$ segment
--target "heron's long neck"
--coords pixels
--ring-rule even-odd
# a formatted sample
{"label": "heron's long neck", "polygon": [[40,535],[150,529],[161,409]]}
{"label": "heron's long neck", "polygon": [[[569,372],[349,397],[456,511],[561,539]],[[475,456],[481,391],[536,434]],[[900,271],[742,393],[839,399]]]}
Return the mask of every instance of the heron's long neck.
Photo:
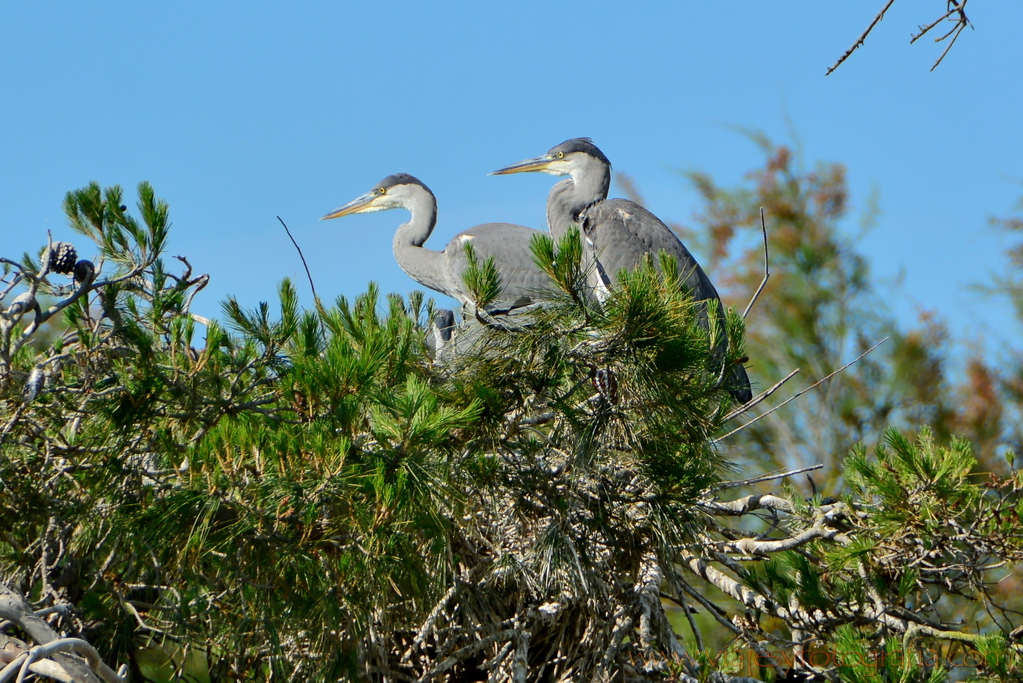
{"label": "heron's long neck", "polygon": [[556,240],[563,236],[572,225],[579,223],[581,212],[590,206],[607,198],[610,186],[610,167],[593,159],[573,172],[571,177],[556,184],[549,194],[547,209],[548,228]]}
{"label": "heron's long neck", "polygon": [[413,279],[422,285],[436,291],[451,295],[446,269],[445,253],[427,249],[422,246],[433,231],[437,218],[436,200],[425,192],[414,195],[406,207],[411,212],[411,220],[397,229],[393,242],[393,251],[400,267]]}

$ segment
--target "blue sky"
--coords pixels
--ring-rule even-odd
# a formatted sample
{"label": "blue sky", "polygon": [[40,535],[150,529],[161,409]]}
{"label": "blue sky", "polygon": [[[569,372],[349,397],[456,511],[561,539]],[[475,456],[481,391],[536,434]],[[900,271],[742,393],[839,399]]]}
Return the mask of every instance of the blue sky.
{"label": "blue sky", "polygon": [[729,186],[761,162],[760,154],[733,126],[760,128],[780,142],[799,135],[807,162],[838,161],[848,166],[854,209],[846,229],[858,231],[857,216],[876,190],[882,215],[860,246],[871,259],[880,290],[909,325],[921,308],[944,314],[956,334],[998,340],[1018,333],[1007,305],[978,296],[967,288],[1004,269],[1007,239],[988,225],[989,216],[1010,214],[1023,190],[1023,2],[971,4],[973,23],[937,71],[927,71],[942,49],[928,41],[909,46],[909,33],[944,10],[939,0],[899,0],[861,49],[829,78],[824,71],[853,42],[884,2],[824,3],[819,0],[687,2],[342,3],[182,2],[4,3],[0,12],[0,253],[10,258],[45,243],[46,229],[89,250],[66,226],[61,207],[63,194],[92,180],[132,188],[144,178],[172,205],[171,253],[188,255],[198,271],[213,275],[195,310],[216,317],[221,299],[231,293],[247,306],[271,299],[281,277],[292,276],[309,302],[302,265],[275,217],[284,217],[305,251],[321,296],[356,295],[373,279],[387,292],[415,289],[390,254],[393,231],[407,214],[388,212],[321,223],[317,218],[395,171],[414,173],[433,189],[440,202],[440,223],[429,244],[439,249],[456,233],[479,222],[506,221],[542,228],[550,176],[487,177],[495,168],[545,151],[568,137],[591,136],[620,170],[634,177],[653,211],[666,219],[690,222],[700,203],[677,169],[704,170]]}

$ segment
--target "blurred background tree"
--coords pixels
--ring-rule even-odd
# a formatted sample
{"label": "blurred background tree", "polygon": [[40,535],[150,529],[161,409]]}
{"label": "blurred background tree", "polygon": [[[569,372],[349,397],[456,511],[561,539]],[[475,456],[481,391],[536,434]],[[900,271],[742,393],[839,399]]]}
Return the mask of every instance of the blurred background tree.
{"label": "blurred background tree", "polygon": [[[1004,450],[1015,422],[1000,370],[990,366],[968,340],[953,340],[937,311],[921,311],[916,326],[904,329],[871,278],[869,263],[856,248],[857,238],[842,227],[850,220],[850,199],[843,165],[824,161],[807,168],[796,147],[776,143],[757,131],[745,133],[764,153],[764,165],[747,173],[741,186],[726,189],[705,173],[687,171],[685,175],[703,201],[693,225],[669,224],[696,251],[728,304],[743,308],[765,274],[760,211],[765,210],[772,276],[746,321],[750,376],[762,391],[798,367],[800,373],[780,392],[783,397],[824,377],[887,337],[887,341],[851,367],[784,408],[769,414],[720,444],[751,466],[789,468],[823,462],[825,474],[813,475],[820,490],[835,493],[840,485],[838,466],[855,444],[876,445],[888,426],[913,431],[925,425],[945,444],[954,433],[971,440],[984,471],[1005,471]],[[869,230],[877,210],[875,198],[867,198],[859,220],[862,230]],[[619,173],[618,183],[633,200],[641,196],[629,178]],[[1021,291],[1017,281],[998,281],[1008,294]],[[750,419],[771,411],[769,406],[756,409]],[[1006,229],[1019,229],[1018,222],[1002,221]]]}
{"label": "blurred background tree", "polygon": [[[984,378],[993,377],[992,388],[1006,403],[1005,430],[1004,439],[1015,453],[1023,452],[1023,427],[1019,418],[1023,410],[1023,348],[1010,342],[1005,344],[1001,350],[1001,358],[995,360],[992,367],[975,357],[971,362],[976,365],[976,373]],[[1007,234],[1015,243],[1007,249],[1008,265],[1007,272],[995,274],[986,291],[995,295],[1007,297],[1013,304],[1018,322],[1023,322],[1023,244],[1019,241],[1023,231],[1023,199],[1016,205],[1019,213],[1011,216],[991,219],[993,226]],[[987,389],[987,382],[982,386]]]}

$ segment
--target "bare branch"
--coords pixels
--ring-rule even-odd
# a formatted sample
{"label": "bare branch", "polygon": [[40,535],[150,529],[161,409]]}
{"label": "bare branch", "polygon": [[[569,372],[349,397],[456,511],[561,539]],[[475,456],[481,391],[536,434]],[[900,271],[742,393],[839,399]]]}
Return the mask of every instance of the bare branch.
{"label": "bare branch", "polygon": [[430,613],[418,632],[413,642],[406,651],[401,659],[401,663],[407,663],[411,657],[414,650],[422,646],[433,630],[435,623],[456,593],[458,584],[456,582],[445,594]]}
{"label": "bare branch", "polygon": [[966,22],[958,25],[947,34],[938,40],[943,40],[954,32],[954,36],[944,51],[931,68],[932,72],[943,60],[956,41],[962,31],[967,26]]}
{"label": "bare branch", "polygon": [[819,464],[788,471],[773,473],[757,477],[742,480],[723,482],[716,485],[710,490],[715,491],[727,488],[731,488],[749,485],[788,477],[822,468],[823,464]]}
{"label": "bare branch", "polygon": [[919,26],[920,32],[912,36],[910,43],[912,44],[929,32],[945,19],[958,12],[962,13],[962,8],[957,3],[951,2],[949,4],[950,8],[946,13],[927,26]]}
{"label": "bare branch", "polygon": [[889,0],[886,4],[873,20],[867,28],[853,44],[826,72],[826,76],[833,72],[857,49],[864,44],[865,39],[877,24],[883,19],[885,14],[894,3],[895,0]]}
{"label": "bare branch", "polygon": [[725,416],[724,421],[727,422],[767,399],[781,387],[801,371],[797,368],[789,373],[788,375],[774,385],[744,404],[735,408]]}
{"label": "bare branch", "polygon": [[969,0],[962,0],[961,4],[956,0],[948,0],[948,11],[929,25],[919,27],[920,31],[911,38],[911,44],[916,42],[920,38],[927,34],[939,24],[953,15],[957,15],[954,26],[945,34],[935,39],[935,42],[942,42],[950,36],[954,36],[931,68],[931,72],[940,64],[956,41],[963,29],[972,25],[965,13],[965,6]]}
{"label": "bare branch", "polygon": [[[919,39],[930,32],[942,22],[955,16],[955,24],[952,29],[934,41],[940,43],[952,35],[952,39],[940,56],[932,66],[930,71],[934,71],[943,60],[964,28],[972,25],[965,13],[965,6],[969,0],[947,0],[947,11],[937,19],[925,26],[921,24],[918,28],[919,32],[911,36],[910,44],[914,43]],[[825,74],[830,75],[841,64],[859,47],[863,44],[867,36],[880,21],[888,10],[893,4],[895,0],[889,0],[886,4],[859,38]]]}
{"label": "bare branch", "polygon": [[278,221],[282,224],[289,238],[292,242],[298,252],[308,278],[314,299],[318,302],[319,299],[316,293],[315,286],[308,266],[302,251],[285,223],[280,216],[277,216]]}
{"label": "bare branch", "polygon": [[[40,644],[30,652],[21,672],[28,671],[27,666],[37,658],[54,656],[57,663],[79,680],[97,680],[90,669],[84,668],[78,660],[64,653],[69,650],[86,656],[90,666],[108,683],[124,683],[120,676],[102,661],[90,644],[78,639],[64,639],[36,614],[25,600],[4,586],[0,585],[0,617],[16,623],[27,635]],[[52,649],[45,648],[52,645]]]}
{"label": "bare branch", "polygon": [[[28,672],[65,683],[76,683],[76,679],[61,666],[52,660],[46,659],[28,662]],[[23,651],[8,663],[0,672],[0,683],[5,683],[22,670],[29,655],[29,651]],[[9,651],[3,651],[2,654],[5,658]],[[0,662],[5,661],[0,658]]]}
{"label": "bare branch", "polygon": [[774,540],[758,540],[751,538],[744,538],[734,542],[726,543],[722,549],[728,552],[740,552],[746,556],[765,555],[771,553],[792,550],[809,542],[816,539],[837,540],[846,545],[850,540],[837,529],[831,528],[824,525],[824,520],[822,516],[813,526],[787,538]]}
{"label": "bare branch", "polygon": [[743,313],[742,317],[745,319],[762,292],[768,281],[770,276],[768,240],[766,226],[764,208],[761,206],[760,213],[764,243],[764,277]]}
{"label": "bare branch", "polygon": [[712,513],[717,514],[740,516],[762,509],[784,512],[792,512],[792,507],[788,500],[772,495],[754,495],[726,502],[718,501],[702,501],[698,503],[699,507],[707,510]]}
{"label": "bare branch", "polygon": [[88,279],[82,282],[76,291],[69,297],[48,308],[45,312],[38,312],[34,321],[22,333],[12,346],[10,356],[16,354],[38,329],[44,323],[58,313],[74,303],[84,295],[106,283],[93,283],[94,275]]}
{"label": "bare branch", "polygon": [[33,648],[29,652],[21,667],[18,678],[18,683],[20,683],[34,661],[51,657],[59,653],[73,653],[83,656],[91,668],[95,671],[108,683],[124,683],[123,679],[103,663],[98,653],[91,644],[81,639],[75,638],[61,638]]}
{"label": "bare branch", "polygon": [[890,338],[886,337],[865,351],[856,358],[819,380],[813,384],[798,392],[785,401],[720,437],[710,443],[715,444],[731,436],[776,411],[788,403],[792,401],[816,387],[832,377],[840,373],[860,360]]}

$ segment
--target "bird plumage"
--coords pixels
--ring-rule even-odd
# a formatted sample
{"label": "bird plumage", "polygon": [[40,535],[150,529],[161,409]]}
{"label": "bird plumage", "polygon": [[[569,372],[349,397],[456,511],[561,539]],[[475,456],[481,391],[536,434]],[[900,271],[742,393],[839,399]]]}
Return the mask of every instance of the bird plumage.
{"label": "bird plumage", "polygon": [[470,228],[455,236],[441,252],[423,246],[437,224],[437,202],[435,196],[423,182],[409,174],[396,174],[387,177],[368,192],[323,217],[327,219],[358,213],[366,213],[400,208],[410,211],[412,219],[398,227],[393,240],[393,251],[400,267],[419,284],[456,299],[465,305],[472,306],[472,299],[462,277],[469,264],[465,251],[465,243],[470,242],[480,263],[492,256],[501,282],[500,294],[487,308],[490,313],[500,313],[531,304],[539,293],[551,287],[550,279],[533,261],[530,245],[533,237],[541,232],[524,226],[502,223],[487,223]]}
{"label": "bird plumage", "polygon": [[[552,148],[547,154],[500,169],[494,173],[540,172],[569,177],[557,183],[548,196],[547,213],[550,232],[556,239],[572,225],[579,225],[583,238],[583,254],[585,262],[594,264],[590,284],[598,299],[617,283],[619,271],[631,271],[650,256],[659,269],[658,254],[663,251],[674,258],[683,284],[691,290],[695,301],[721,301],[712,282],[689,251],[673,231],[648,210],[636,203],[625,199],[607,199],[611,176],[611,162],[588,138],[575,138]],[[737,401],[744,403],[752,398],[749,380],[744,367],[736,363],[727,374],[726,387]],[[715,356],[721,360],[727,347],[727,340],[722,338],[714,350]],[[708,329],[707,306],[702,306],[699,323]],[[724,309],[718,305],[719,328],[724,330]]]}

